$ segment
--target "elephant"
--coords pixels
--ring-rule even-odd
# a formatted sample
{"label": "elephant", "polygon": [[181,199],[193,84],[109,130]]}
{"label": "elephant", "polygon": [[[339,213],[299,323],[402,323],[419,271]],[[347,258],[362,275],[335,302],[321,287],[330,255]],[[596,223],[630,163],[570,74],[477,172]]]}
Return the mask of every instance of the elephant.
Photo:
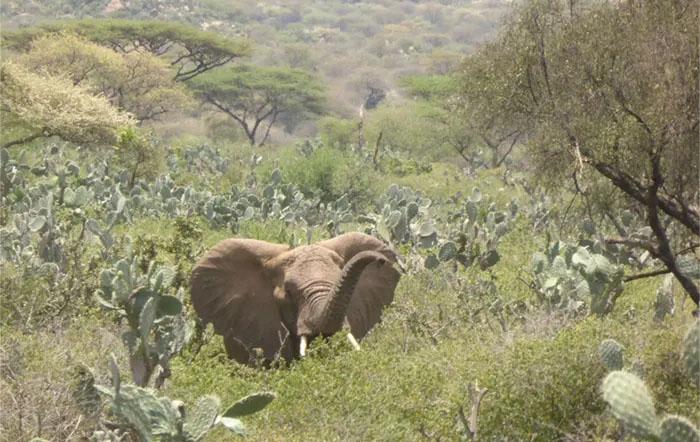
{"label": "elephant", "polygon": [[397,254],[381,241],[369,235],[357,232],[344,234],[331,239],[293,248],[260,240],[231,238],[221,241],[207,252],[194,267],[191,276],[191,298],[194,309],[205,323],[213,323],[215,332],[223,336],[228,357],[244,364],[254,364],[258,347],[267,363],[281,358],[290,361],[304,356],[311,341],[318,336],[327,337],[339,331],[344,325],[350,327],[349,340],[358,348],[357,340],[361,340],[380,319],[383,308],[392,302],[401,273],[393,266],[397,263]]}

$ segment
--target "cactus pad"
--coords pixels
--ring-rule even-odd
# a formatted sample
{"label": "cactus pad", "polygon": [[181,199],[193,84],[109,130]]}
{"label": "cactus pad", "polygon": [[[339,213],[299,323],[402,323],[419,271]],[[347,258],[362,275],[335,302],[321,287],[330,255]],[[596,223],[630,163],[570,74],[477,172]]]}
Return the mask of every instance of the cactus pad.
{"label": "cactus pad", "polygon": [[623,369],[624,359],[623,355],[624,347],[616,341],[612,339],[605,339],[600,345],[598,350],[601,361],[609,371],[619,370]]}
{"label": "cactus pad", "polygon": [[700,319],[694,322],[685,337],[683,343],[682,358],[686,367],[688,375],[690,376],[696,386],[700,387]]}
{"label": "cactus pad", "polygon": [[609,405],[614,416],[623,422],[625,428],[630,435],[643,438],[659,434],[653,400],[644,382],[636,375],[623,371],[613,371],[606,376],[602,386],[603,398]]}
{"label": "cactus pad", "polygon": [[263,409],[271,402],[275,399],[276,395],[271,392],[259,392],[247,396],[239,400],[230,407],[223,413],[222,417],[233,417],[235,418],[247,415],[252,414]]}
{"label": "cactus pad", "polygon": [[700,442],[700,432],[694,427],[692,423],[682,416],[668,415],[662,420],[660,427],[660,437],[663,442]]}
{"label": "cactus pad", "polygon": [[215,425],[220,406],[220,401],[218,397],[211,395],[201,397],[198,401],[197,404],[191,412],[185,414],[184,432],[188,441],[198,441]]}

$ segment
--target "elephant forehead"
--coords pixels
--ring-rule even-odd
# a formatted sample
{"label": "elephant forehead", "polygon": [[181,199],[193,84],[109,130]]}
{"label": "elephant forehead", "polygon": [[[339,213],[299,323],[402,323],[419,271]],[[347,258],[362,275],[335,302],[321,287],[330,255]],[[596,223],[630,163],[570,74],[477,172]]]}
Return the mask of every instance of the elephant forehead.
{"label": "elephant forehead", "polygon": [[339,267],[342,267],[343,263],[342,259],[338,254],[331,250],[326,248],[314,245],[307,246],[304,246],[294,249],[295,255],[294,263],[298,265],[308,266],[333,264]]}

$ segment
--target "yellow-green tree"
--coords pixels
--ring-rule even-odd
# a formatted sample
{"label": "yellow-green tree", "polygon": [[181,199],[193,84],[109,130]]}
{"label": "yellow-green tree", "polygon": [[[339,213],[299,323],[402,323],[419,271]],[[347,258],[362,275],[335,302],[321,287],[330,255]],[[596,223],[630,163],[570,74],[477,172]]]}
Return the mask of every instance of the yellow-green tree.
{"label": "yellow-green tree", "polygon": [[2,130],[3,147],[26,143],[39,138],[56,136],[71,142],[85,144],[112,144],[116,142],[118,131],[122,128],[133,124],[134,120],[129,114],[115,108],[105,97],[94,95],[92,90],[86,86],[74,84],[72,80],[65,76],[40,75],[30,72],[24,67],[12,62],[6,62],[0,68],[0,114]]}
{"label": "yellow-green tree", "polygon": [[106,97],[116,106],[130,112],[140,121],[151,120],[169,111],[181,109],[191,102],[189,92],[182,83],[174,81],[172,68],[163,60],[147,52],[138,52],[120,53],[109,48],[101,46],[75,34],[61,33],[41,35],[31,42],[26,52],[19,56],[18,61],[33,71],[53,76],[65,75],[76,85],[82,85]]}
{"label": "yellow-green tree", "polygon": [[84,19],[47,23],[37,26],[3,34],[3,45],[14,50],[26,50],[37,37],[63,31],[73,33],[102,46],[108,47],[120,53],[145,52],[162,58],[173,67],[173,78],[178,81],[185,81],[250,53],[250,45],[247,40],[227,38],[212,32],[206,32],[182,23],[152,20],[104,19]]}

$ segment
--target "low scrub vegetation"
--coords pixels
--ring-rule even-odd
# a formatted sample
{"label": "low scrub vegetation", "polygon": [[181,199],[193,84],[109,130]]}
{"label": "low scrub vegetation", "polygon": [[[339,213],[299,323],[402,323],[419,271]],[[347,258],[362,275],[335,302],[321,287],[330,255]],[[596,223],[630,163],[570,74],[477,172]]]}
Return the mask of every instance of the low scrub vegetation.
{"label": "low scrub vegetation", "polygon": [[[494,21],[500,2],[341,2],[272,4],[210,0],[187,6],[189,24],[141,20],[145,15],[173,19],[186,7],[172,1],[86,6],[75,14],[124,17],[43,23],[2,35],[8,55],[0,67],[0,384],[0,440],[109,441],[327,440],[699,440],[698,251],[697,56],[697,40],[689,30],[698,20],[696,2],[525,2],[515,7],[494,39],[463,59],[461,52],[477,38],[456,24]],[[229,359],[223,338],[196,315],[189,281],[198,259],[223,238],[250,238],[297,248],[350,232],[365,232],[395,250],[401,275],[393,301],[357,349],[342,333],[312,340],[304,357],[288,361],[257,354],[245,366]],[[353,69],[350,35],[364,35],[367,64]],[[62,14],[67,2],[33,2],[35,16]],[[0,12],[19,21],[24,6],[9,1]],[[379,65],[400,76],[384,81]]]}

